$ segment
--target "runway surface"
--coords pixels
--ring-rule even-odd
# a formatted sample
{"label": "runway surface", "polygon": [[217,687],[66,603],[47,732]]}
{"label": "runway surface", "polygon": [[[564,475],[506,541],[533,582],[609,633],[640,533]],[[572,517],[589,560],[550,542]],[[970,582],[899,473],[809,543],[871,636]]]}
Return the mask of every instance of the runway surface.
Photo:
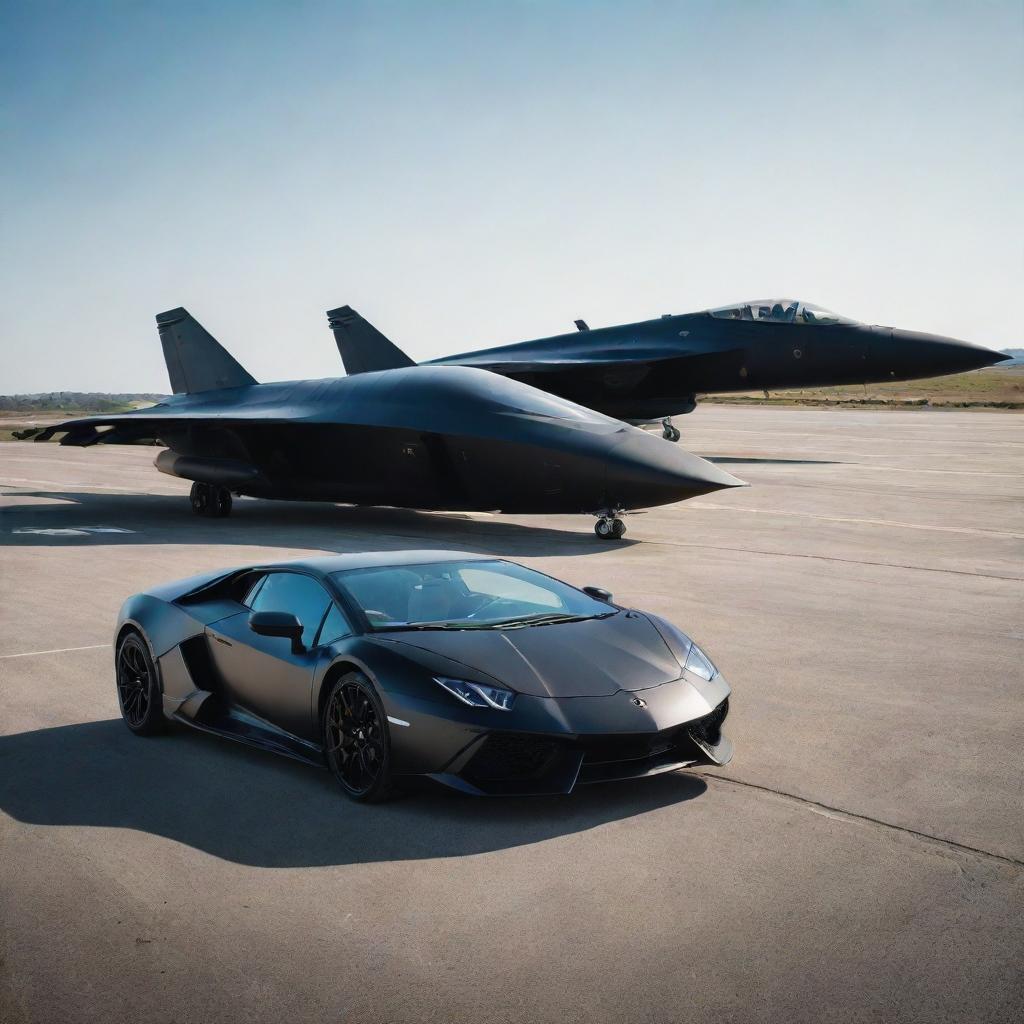
{"label": "runway surface", "polygon": [[[186,507],[187,486],[152,469],[156,449],[0,444],[0,1020],[18,1022],[415,1021],[1013,1021],[1024,1012],[1024,418],[1004,413],[778,411],[709,405],[680,420],[684,444],[753,485],[629,518],[625,543],[600,543],[585,517],[460,516],[238,500],[230,520],[195,520]],[[608,586],[618,601],[669,616],[707,647],[735,690],[728,730],[738,753],[730,767],[586,789],[568,798],[476,802],[439,792],[372,808],[347,803],[327,774],[193,732],[139,740],[118,719],[109,642],[118,605],[131,591],[210,568],[322,551],[445,546],[510,556],[575,583]]]}

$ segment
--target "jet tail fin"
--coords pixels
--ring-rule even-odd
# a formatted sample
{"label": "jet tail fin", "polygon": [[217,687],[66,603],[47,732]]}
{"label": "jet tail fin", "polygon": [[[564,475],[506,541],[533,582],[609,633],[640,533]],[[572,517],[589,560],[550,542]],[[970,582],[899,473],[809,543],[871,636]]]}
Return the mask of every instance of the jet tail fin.
{"label": "jet tail fin", "polygon": [[346,370],[349,375],[417,365],[409,357],[351,307],[346,305],[327,312],[328,321],[336,340]]}
{"label": "jet tail fin", "polygon": [[256,380],[182,307],[156,315],[156,320],[172,389],[175,394],[191,393],[256,384]]}

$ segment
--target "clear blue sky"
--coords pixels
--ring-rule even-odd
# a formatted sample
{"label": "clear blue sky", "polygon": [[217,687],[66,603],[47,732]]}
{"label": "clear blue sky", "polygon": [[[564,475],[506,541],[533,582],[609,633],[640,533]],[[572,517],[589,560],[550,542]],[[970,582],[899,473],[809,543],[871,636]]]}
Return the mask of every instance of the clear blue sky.
{"label": "clear blue sky", "polygon": [[338,375],[342,370],[323,310],[350,302],[416,359],[558,332],[581,316],[598,326],[776,294],[807,298],[869,322],[949,334],[1000,348],[1021,345],[1024,272],[1024,30],[1021,3],[490,2],[260,3],[2,1],[0,5],[0,185],[0,391],[168,389],[152,316],[183,304],[260,380]]}

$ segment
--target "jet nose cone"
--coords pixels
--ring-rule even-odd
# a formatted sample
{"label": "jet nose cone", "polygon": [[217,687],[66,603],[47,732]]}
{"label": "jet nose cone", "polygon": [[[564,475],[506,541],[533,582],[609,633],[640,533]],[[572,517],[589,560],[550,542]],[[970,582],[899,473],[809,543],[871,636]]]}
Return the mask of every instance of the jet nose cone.
{"label": "jet nose cone", "polygon": [[748,486],[743,482],[709,462],[671,442],[634,428],[627,438],[615,446],[607,457],[607,491],[609,507],[642,508],[677,502],[725,488]]}
{"label": "jet nose cone", "polygon": [[985,347],[956,339],[937,335],[893,329],[889,341],[881,339],[876,350],[883,361],[883,368],[888,367],[889,377],[906,379],[958,373],[993,365],[1007,358],[1004,354]]}

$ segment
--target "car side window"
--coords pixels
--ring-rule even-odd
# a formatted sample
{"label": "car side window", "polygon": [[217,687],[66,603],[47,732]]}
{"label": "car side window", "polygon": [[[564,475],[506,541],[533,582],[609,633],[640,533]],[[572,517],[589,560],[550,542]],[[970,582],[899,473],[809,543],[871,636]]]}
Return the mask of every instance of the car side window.
{"label": "car side window", "polygon": [[251,598],[250,609],[255,612],[260,611],[290,612],[298,618],[303,628],[301,640],[306,648],[312,647],[331,600],[327,592],[320,583],[308,576],[284,571],[268,573],[263,584]]}
{"label": "car side window", "polygon": [[338,639],[351,635],[352,631],[347,618],[333,601],[321,628],[317,641],[318,645],[328,644]]}
{"label": "car side window", "polygon": [[250,584],[246,590],[245,595],[241,603],[247,607],[252,608],[253,602],[267,577],[265,573],[252,578],[249,582]]}

